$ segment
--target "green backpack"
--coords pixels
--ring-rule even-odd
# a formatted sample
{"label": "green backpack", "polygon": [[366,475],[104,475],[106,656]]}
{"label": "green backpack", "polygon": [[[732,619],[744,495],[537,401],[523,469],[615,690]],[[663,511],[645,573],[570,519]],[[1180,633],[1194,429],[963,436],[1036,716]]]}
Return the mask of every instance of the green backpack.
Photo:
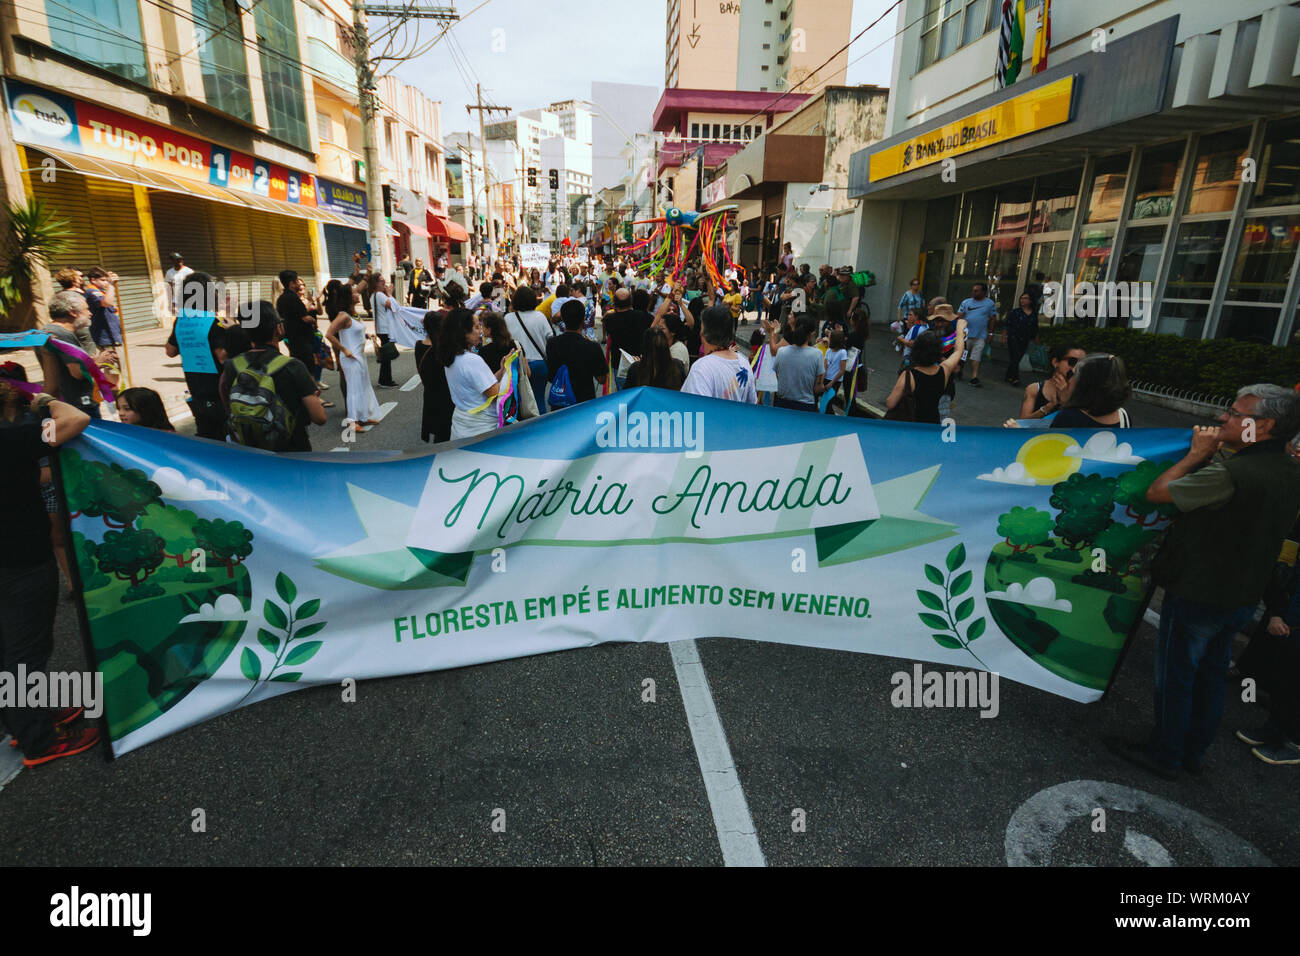
{"label": "green backpack", "polygon": [[296,415],[290,411],[277,393],[273,376],[294,359],[277,353],[265,365],[254,364],[246,354],[235,357],[232,361],[235,374],[229,390],[228,430],[232,440],[238,444],[277,452],[289,449],[296,424]]}

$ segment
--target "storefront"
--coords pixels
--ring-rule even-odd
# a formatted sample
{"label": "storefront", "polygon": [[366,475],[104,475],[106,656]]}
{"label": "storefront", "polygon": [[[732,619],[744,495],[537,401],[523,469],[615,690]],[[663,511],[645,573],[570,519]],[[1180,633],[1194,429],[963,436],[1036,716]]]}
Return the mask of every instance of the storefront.
{"label": "storefront", "polygon": [[352,274],[354,266],[352,255],[360,253],[365,261],[369,256],[369,244],[367,230],[367,203],[364,187],[341,184],[320,177],[318,181],[317,202],[319,207],[350,218],[357,222],[356,227],[324,223],[322,227],[330,278],[344,278]]}
{"label": "storefront", "polygon": [[395,261],[400,262],[408,255],[413,262],[418,259],[427,265],[434,261],[427,222],[428,211],[426,201],[413,191],[396,185],[384,185],[387,216],[397,235],[393,236]]}
{"label": "storefront", "polygon": [[427,209],[426,225],[434,247],[434,263],[441,257],[446,256],[454,262],[463,259],[469,247],[461,244],[470,242],[469,233],[457,222],[442,214],[440,208],[431,203]]}
{"label": "storefront", "polygon": [[341,226],[352,220],[316,206],[316,178],[161,126],[25,84],[7,82],[6,95],[29,196],[47,202],[70,226],[71,246],[52,266],[72,265],[85,270],[97,265],[117,273],[121,316],[127,332],[157,327],[170,313],[169,291],[163,279],[172,253],[181,253],[187,266],[229,283],[245,283],[245,296],[271,297],[272,279],[284,268],[294,269],[315,284],[323,262],[315,226],[318,221]]}
{"label": "storefront", "polygon": [[[1003,314],[1014,308],[1022,291],[1038,296],[1046,282],[1062,282],[1071,308],[1051,319],[1066,323],[1130,326],[1168,334],[1284,344],[1294,340],[1300,283],[1300,116],[1262,83],[1222,91],[1232,97],[1231,109],[1222,109],[1190,80],[1209,75],[1200,46],[1175,57],[1176,20],[1168,20],[1115,41],[1104,55],[1078,56],[853,155],[849,195],[865,200],[862,248],[894,251],[885,294],[892,306],[913,275],[921,275],[924,294],[960,302],[977,282],[987,283]],[[1230,77],[1268,73],[1278,51],[1263,42],[1220,51]],[[1108,303],[1096,283],[1107,283]]]}

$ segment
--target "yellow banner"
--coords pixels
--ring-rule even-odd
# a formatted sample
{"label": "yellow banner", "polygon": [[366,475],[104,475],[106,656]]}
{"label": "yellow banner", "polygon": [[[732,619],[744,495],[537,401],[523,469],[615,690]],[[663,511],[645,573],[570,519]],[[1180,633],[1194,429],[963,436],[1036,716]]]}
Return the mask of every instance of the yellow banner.
{"label": "yellow banner", "polygon": [[1072,75],[1007,100],[997,105],[921,134],[871,155],[869,163],[869,181],[874,182],[1063,123],[1069,121],[1074,79]]}

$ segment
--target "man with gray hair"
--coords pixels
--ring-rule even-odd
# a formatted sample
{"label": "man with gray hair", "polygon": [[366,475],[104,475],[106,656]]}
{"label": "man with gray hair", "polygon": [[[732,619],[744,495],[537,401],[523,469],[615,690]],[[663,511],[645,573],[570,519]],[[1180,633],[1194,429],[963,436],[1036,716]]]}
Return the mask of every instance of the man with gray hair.
{"label": "man with gray hair", "polygon": [[1154,729],[1146,745],[1112,740],[1112,749],[1121,757],[1166,779],[1175,779],[1180,768],[1198,775],[1223,714],[1226,678],[1234,635],[1248,626],[1268,582],[1279,551],[1300,510],[1300,463],[1289,455],[1285,442],[1300,429],[1300,394],[1277,385],[1261,384],[1243,387],[1216,426],[1196,426],[1187,455],[1154,480],[1145,495],[1151,503],[1175,505],[1179,511],[1152,565],[1153,580],[1164,588],[1156,653]]}
{"label": "man with gray hair", "polygon": [[[41,347],[37,352],[44,378],[44,392],[52,395],[95,418],[100,418],[99,406],[93,398],[95,384],[75,359],[55,354]],[[64,290],[55,294],[48,304],[48,313],[51,321],[39,330],[77,349],[82,348],[77,333],[79,329],[87,329],[92,321],[90,308],[83,294],[74,290]],[[95,361],[102,366],[116,368],[117,356],[112,348],[97,351]],[[112,383],[114,377],[106,371],[106,375]]]}

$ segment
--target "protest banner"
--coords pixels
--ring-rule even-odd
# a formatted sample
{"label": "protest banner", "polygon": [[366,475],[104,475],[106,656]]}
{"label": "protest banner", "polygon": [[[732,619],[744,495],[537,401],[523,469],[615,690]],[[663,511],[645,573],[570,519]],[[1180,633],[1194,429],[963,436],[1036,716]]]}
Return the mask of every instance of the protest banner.
{"label": "protest banner", "polygon": [[730,637],[884,655],[984,670],[1079,702],[1094,701],[1105,691],[1148,597],[1147,563],[1172,510],[1146,502],[1145,488],[1188,448],[1185,430],[1065,431],[933,426],[811,415],[646,388],[622,392],[423,454],[277,455],[109,422],[97,422],[61,452],[61,473],[94,664],[104,674],[108,729],[119,754],[227,711],[304,686],[449,668],[608,642]]}
{"label": "protest banner", "polygon": [[520,247],[521,266],[524,270],[535,268],[540,271],[546,269],[550,258],[550,252],[548,243],[522,243]]}

